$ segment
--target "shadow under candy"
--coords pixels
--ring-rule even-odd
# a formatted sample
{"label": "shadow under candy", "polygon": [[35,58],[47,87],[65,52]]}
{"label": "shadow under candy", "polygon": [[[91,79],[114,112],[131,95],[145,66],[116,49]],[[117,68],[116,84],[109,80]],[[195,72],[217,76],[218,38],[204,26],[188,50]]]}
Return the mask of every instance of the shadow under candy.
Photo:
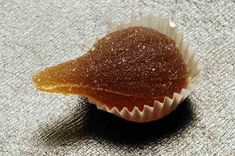
{"label": "shadow under candy", "polygon": [[72,113],[62,119],[58,120],[49,126],[42,126],[40,130],[40,137],[43,143],[48,146],[67,146],[83,140],[89,138],[99,138],[107,141],[111,141],[116,143],[127,144],[133,144],[144,143],[160,141],[165,138],[168,138],[178,134],[182,133],[185,128],[195,120],[193,109],[191,101],[187,99],[173,112],[169,115],[160,120],[152,122],[144,123],[139,123],[129,122],[115,116],[111,114],[97,109],[96,106],[89,104],[86,99],[82,99]]}

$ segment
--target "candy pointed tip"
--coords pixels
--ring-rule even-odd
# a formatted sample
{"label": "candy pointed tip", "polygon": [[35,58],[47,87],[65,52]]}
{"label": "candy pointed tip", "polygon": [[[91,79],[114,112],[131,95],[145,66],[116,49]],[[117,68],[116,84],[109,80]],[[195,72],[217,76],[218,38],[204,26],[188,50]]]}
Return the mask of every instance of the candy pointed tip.
{"label": "candy pointed tip", "polygon": [[46,71],[44,70],[42,71],[37,73],[32,76],[32,82],[37,90],[52,93],[61,93],[66,95],[71,94],[77,94],[78,90],[77,92],[78,88],[76,86],[75,88],[73,84],[68,84],[60,82],[57,80],[50,79],[53,77],[48,76]]}
{"label": "candy pointed tip", "polygon": [[41,72],[36,73],[33,75],[32,76],[32,82],[36,89],[42,91],[51,92],[50,90],[54,89],[57,87],[52,84],[54,83],[50,83],[47,79],[47,78],[43,73],[43,71],[39,71]]}

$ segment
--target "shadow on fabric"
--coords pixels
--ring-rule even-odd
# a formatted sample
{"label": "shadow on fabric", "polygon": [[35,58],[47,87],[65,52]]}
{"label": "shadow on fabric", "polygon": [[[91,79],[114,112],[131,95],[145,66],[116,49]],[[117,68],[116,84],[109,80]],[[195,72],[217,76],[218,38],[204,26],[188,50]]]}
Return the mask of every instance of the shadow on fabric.
{"label": "shadow on fabric", "polygon": [[189,124],[192,124],[195,120],[193,113],[191,100],[187,99],[173,112],[169,115],[161,120],[147,123],[140,123],[128,122],[111,114],[105,112],[97,109],[94,105],[89,104],[86,99],[83,99],[74,110],[73,112],[66,117],[55,122],[49,126],[42,126],[40,129],[40,138],[43,144],[47,146],[67,146],[79,142],[81,142],[86,139],[92,139],[97,140],[106,141],[123,144],[141,144],[151,142],[161,141],[162,139],[169,138],[175,135],[181,134]]}

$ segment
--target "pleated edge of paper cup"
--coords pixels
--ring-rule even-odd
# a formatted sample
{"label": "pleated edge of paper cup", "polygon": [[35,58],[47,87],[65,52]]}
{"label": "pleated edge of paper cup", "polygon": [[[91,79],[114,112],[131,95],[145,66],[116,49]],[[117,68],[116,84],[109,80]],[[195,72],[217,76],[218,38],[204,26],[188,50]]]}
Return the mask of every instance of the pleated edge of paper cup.
{"label": "pleated edge of paper cup", "polygon": [[179,104],[183,102],[192,91],[196,87],[200,80],[202,75],[201,68],[199,65],[199,59],[196,54],[194,49],[189,45],[188,41],[184,39],[183,34],[179,29],[174,22],[171,21],[168,17],[159,15],[159,16],[150,15],[142,17],[136,18],[131,19],[129,23],[122,23],[117,26],[109,28],[108,33],[109,33],[130,27],[137,26],[142,26],[152,28],[157,30],[162,33],[166,35],[175,41],[176,45],[181,53],[184,61],[187,67],[188,77],[189,75],[189,81],[187,87],[182,89],[180,93],[174,93],[172,97],[164,97],[163,102],[155,100],[153,107],[144,104],[144,108],[141,112],[138,107],[134,107],[133,111],[130,111],[125,107],[120,111],[115,107],[110,108],[106,105],[100,103],[94,99],[88,98],[89,101],[97,106],[98,109],[111,113],[124,119],[130,121],[143,123],[141,122],[148,122],[157,120],[162,118],[170,113],[176,109]]}

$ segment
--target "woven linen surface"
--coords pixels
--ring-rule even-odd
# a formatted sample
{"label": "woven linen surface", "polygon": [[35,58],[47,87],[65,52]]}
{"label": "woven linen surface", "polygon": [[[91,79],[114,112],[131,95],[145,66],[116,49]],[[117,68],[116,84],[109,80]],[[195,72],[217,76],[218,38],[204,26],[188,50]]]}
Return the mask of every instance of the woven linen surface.
{"label": "woven linen surface", "polygon": [[[0,143],[0,155],[20,155],[24,156],[39,155],[234,155],[235,147],[235,85],[234,81],[235,43],[235,1],[222,0],[218,1],[177,0],[173,1],[167,0],[156,1],[152,0],[101,0],[26,0],[0,0],[0,7]],[[169,16],[183,31],[186,38],[196,50],[200,59],[200,64],[203,68],[203,79],[196,90],[181,104],[177,110],[167,117],[157,122],[142,124],[127,122],[112,115],[96,109],[96,107],[88,103],[86,99],[74,95],[69,96],[37,92],[32,84],[31,78],[32,74],[48,66],[54,65],[81,56],[95,41],[96,37],[104,35],[110,25],[115,25],[127,21],[131,18],[150,14],[161,14]]]}

